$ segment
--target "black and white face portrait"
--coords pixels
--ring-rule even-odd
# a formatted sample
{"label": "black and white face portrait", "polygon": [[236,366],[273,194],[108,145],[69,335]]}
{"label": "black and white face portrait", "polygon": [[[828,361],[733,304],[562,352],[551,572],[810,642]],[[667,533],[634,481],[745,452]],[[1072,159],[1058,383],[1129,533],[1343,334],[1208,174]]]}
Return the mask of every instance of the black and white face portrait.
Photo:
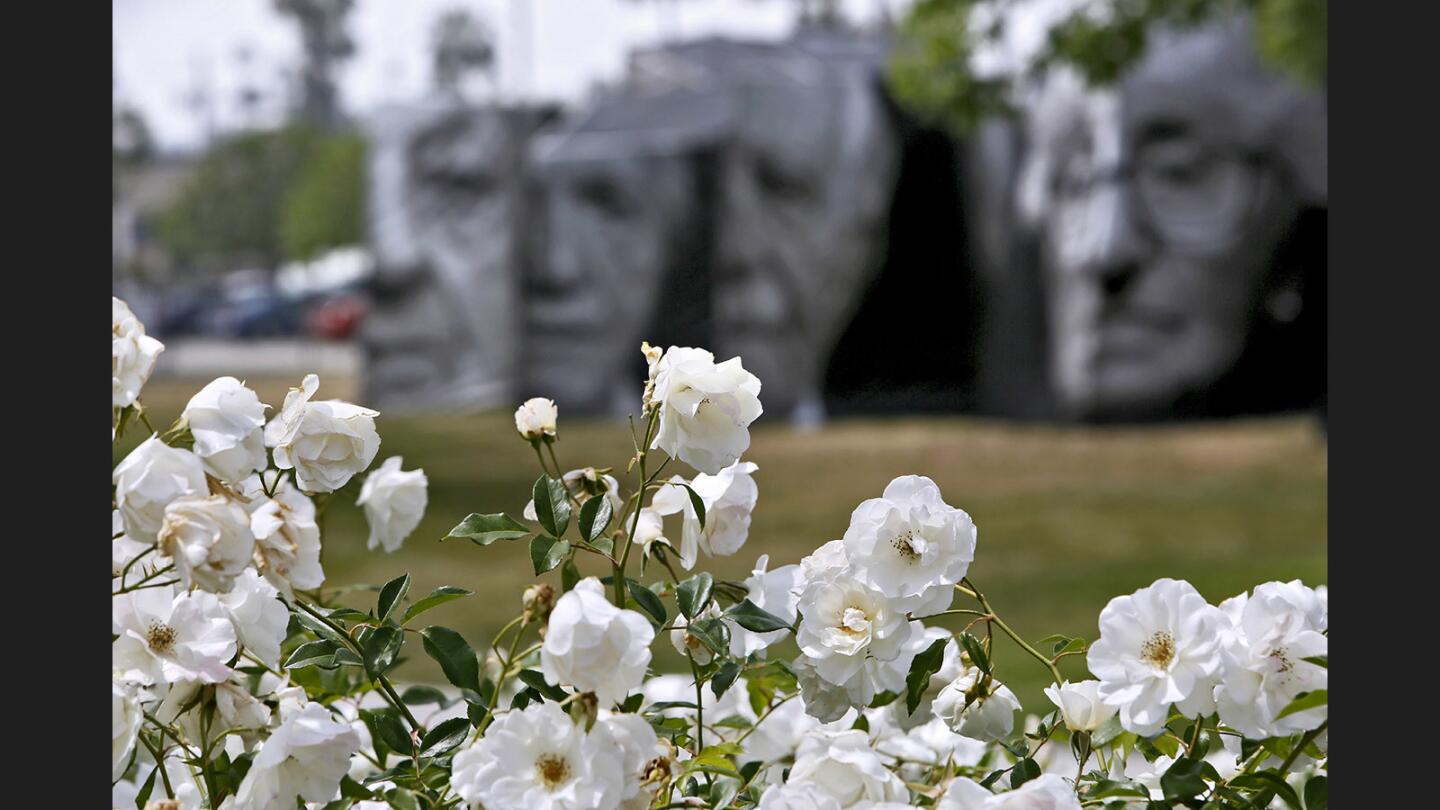
{"label": "black and white face portrait", "polygon": [[1306,205],[1324,204],[1324,102],[1261,65],[1245,25],[1229,24],[1157,38],[1148,54],[1115,88],[1087,89],[1074,76],[1054,73],[1028,109],[1029,149],[1019,191],[1020,217],[1039,239],[1050,334],[1050,379],[1067,413],[1084,418],[1143,418],[1164,415],[1217,383],[1240,363],[1262,321],[1294,319],[1304,304],[1298,285],[1275,267],[1279,250]]}
{"label": "black and white face portrait", "polygon": [[[846,74],[821,63],[801,61],[789,80],[738,86],[735,134],[723,151],[720,165],[714,300],[718,355],[742,355],[747,369],[766,381],[766,411],[805,420],[823,414],[821,397],[826,366],[868,283],[878,271],[898,169],[898,138],[876,86],[860,70]],[[801,67],[820,75],[806,76]]]}
{"label": "black and white face portrait", "polygon": [[435,105],[386,111],[371,124],[368,198],[370,239],[375,262],[375,305],[365,324],[372,394],[377,403],[496,405],[508,400],[518,331],[516,277],[520,248],[515,226],[521,217],[526,123],[501,111]]}

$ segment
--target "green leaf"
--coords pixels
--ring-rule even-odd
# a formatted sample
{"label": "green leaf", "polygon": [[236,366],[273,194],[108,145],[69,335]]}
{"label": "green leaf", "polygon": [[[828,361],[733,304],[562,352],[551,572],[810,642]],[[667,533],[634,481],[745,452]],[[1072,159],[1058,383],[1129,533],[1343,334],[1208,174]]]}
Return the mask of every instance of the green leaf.
{"label": "green leaf", "polygon": [[1134,781],[1123,782],[1106,779],[1101,779],[1095,783],[1091,791],[1085,794],[1085,798],[1091,799],[1133,797],[1144,798],[1150,798],[1150,792],[1142,785]]}
{"label": "green leaf", "polygon": [[421,804],[416,794],[408,789],[396,788],[386,795],[386,800],[393,810],[421,810]]}
{"label": "green leaf", "polygon": [[713,677],[711,681],[711,689],[717,699],[721,698],[734,682],[741,671],[740,665],[732,661],[724,664]]}
{"label": "green leaf", "polygon": [[388,582],[382,587],[377,602],[377,619],[382,622],[388,618],[390,614],[408,592],[411,580],[410,575],[406,573]]}
{"label": "green leaf", "polygon": [[780,618],[760,608],[748,599],[744,599],[738,604],[726,611],[725,615],[742,627],[753,632],[767,632],[790,629],[791,625]]}
{"label": "green leaf", "polygon": [[947,639],[938,639],[913,658],[906,680],[906,703],[907,713],[914,714],[932,677],[942,666]]}
{"label": "green leaf", "polygon": [[1277,720],[1296,713],[1328,705],[1328,689],[1317,689],[1312,691],[1300,693],[1280,712],[1275,716]]}
{"label": "green leaf", "polygon": [[322,638],[330,641],[338,647],[345,647],[345,640],[334,630],[323,622],[305,612],[298,612],[292,614],[299,623]]}
{"label": "green leaf", "polygon": [[144,810],[145,807],[153,790],[159,771],[158,764],[151,772],[149,776],[137,794],[136,799],[136,804],[137,810]]}
{"label": "green leaf", "polygon": [[537,691],[543,696],[553,701],[562,701],[569,697],[568,693],[557,685],[551,685],[539,670],[527,669],[517,673],[520,680]]}
{"label": "green leaf", "polygon": [[1027,757],[1017,762],[1012,771],[1010,782],[1012,789],[1017,788],[1029,781],[1041,776],[1041,770],[1038,764],[1034,759]]}
{"label": "green leaf", "polygon": [[711,787],[708,799],[708,806],[712,808],[728,808],[739,792],[742,783],[736,778],[722,777],[715,780]]}
{"label": "green leaf", "polygon": [[365,667],[374,675],[382,675],[392,666],[403,644],[403,631],[396,626],[388,624],[377,628],[366,637],[363,647]]}
{"label": "green leaf", "polygon": [[1228,781],[1230,785],[1251,790],[1266,791],[1272,792],[1279,797],[1293,810],[1302,810],[1299,797],[1283,777],[1272,771],[1258,771],[1253,773],[1243,774]]}
{"label": "green leaf", "polygon": [[974,636],[965,632],[958,633],[958,639],[962,647],[968,656],[972,664],[983,673],[991,675],[991,665],[981,642]]}
{"label": "green leaf", "polygon": [[677,603],[680,611],[687,619],[692,619],[697,615],[702,612],[710,600],[714,581],[712,575],[705,572],[701,572],[680,583],[676,592]]}
{"label": "green leaf", "polygon": [[693,509],[695,513],[701,529],[705,529],[706,519],[706,512],[703,499],[697,494],[689,484],[677,482],[678,485],[684,488],[688,494]]}
{"label": "green leaf", "polygon": [[479,677],[479,665],[475,652],[458,632],[442,626],[430,626],[421,631],[425,652],[438,662],[450,683],[460,687],[480,692]]}
{"label": "green leaf", "polygon": [[581,579],[578,567],[575,563],[573,558],[567,559],[562,567],[561,575],[562,591],[567,592],[572,591]]}
{"label": "green leaf", "polygon": [[308,642],[297,647],[283,665],[284,669],[296,669],[316,665],[327,667],[333,667],[334,656],[338,646],[334,642],[324,639]]}
{"label": "green leaf", "polygon": [[1303,793],[1305,810],[1328,810],[1328,777],[1324,775],[1314,775],[1304,784]]}
{"label": "green leaf", "polygon": [[721,618],[710,618],[691,623],[686,627],[686,631],[700,641],[714,653],[722,656],[728,654],[730,639],[730,632],[728,627]]}
{"label": "green leaf", "polygon": [[472,513],[446,535],[442,540],[459,539],[468,539],[480,546],[486,546],[498,540],[512,540],[527,536],[531,533],[527,527],[503,513],[486,514]]}
{"label": "green leaf", "polygon": [[553,537],[545,535],[536,535],[530,542],[529,550],[535,573],[539,575],[554,569],[566,558],[570,551],[570,543],[566,540],[557,540]]}
{"label": "green leaf", "polygon": [[1186,800],[1194,797],[1207,790],[1207,785],[1201,775],[1202,769],[1202,762],[1184,757],[1176,760],[1161,777],[1161,787],[1165,798],[1169,800]]}
{"label": "green leaf", "polygon": [[395,752],[406,755],[412,754],[413,746],[409,733],[405,728],[400,719],[393,713],[376,711],[374,715],[374,725],[380,736],[389,747]]}
{"label": "green leaf", "polygon": [[468,718],[458,717],[443,721],[429,730],[422,739],[420,753],[432,756],[437,756],[458,746],[465,741],[471,728]]}
{"label": "green leaf", "polygon": [[403,703],[411,705],[419,705],[433,703],[437,704],[442,708],[446,707],[452,702],[441,691],[431,686],[414,685],[407,688],[401,693],[400,698]]}
{"label": "green leaf", "polygon": [[1124,731],[1117,714],[1112,716],[1098,727],[1091,734],[1091,741],[1092,747],[1097,749],[1107,745],[1120,736]]}
{"label": "green leaf", "polygon": [[1328,669],[1328,655],[1320,655],[1316,656],[1305,657],[1300,660],[1314,664],[1323,668]]}
{"label": "green leaf", "polygon": [[561,537],[569,524],[571,513],[568,491],[562,482],[551,478],[547,475],[542,475],[536,481],[532,489],[536,515],[541,525],[553,536],[557,538]]}
{"label": "green leaf", "polygon": [[578,522],[578,527],[583,538],[586,542],[593,543],[606,531],[613,517],[613,509],[608,498],[603,495],[594,495],[581,506]]}
{"label": "green leaf", "polygon": [[422,613],[447,602],[474,594],[469,590],[454,586],[447,586],[438,587],[427,596],[411,605],[404,614],[401,623],[403,625]]}
{"label": "green leaf", "polygon": [[627,577],[626,582],[632,596],[640,607],[659,625],[665,624],[667,615],[666,609],[660,599],[647,587],[633,579]]}

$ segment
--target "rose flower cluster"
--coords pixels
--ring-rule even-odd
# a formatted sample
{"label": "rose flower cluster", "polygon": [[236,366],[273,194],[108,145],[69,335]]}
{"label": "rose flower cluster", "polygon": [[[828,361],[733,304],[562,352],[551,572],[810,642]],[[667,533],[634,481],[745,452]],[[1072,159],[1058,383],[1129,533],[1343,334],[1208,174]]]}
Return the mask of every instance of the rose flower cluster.
{"label": "rose flower cluster", "polygon": [[[526,544],[537,580],[517,587],[516,616],[483,645],[419,618],[432,607],[472,595],[456,585],[412,597],[408,573],[393,578],[370,601],[361,590],[327,587],[320,558],[323,510],[378,456],[377,412],[342,401],[315,401],[319,380],[309,374],[273,414],[242,381],[222,376],[199,391],[173,426],[152,429],[139,396],[164,347],[115,299],[113,438],[143,427],[150,434],[115,467],[112,557],[112,793],[116,808],[433,808],[599,810],[663,808],[1057,810],[1098,807],[1319,808],[1328,801],[1328,610],[1326,588],[1271,581],[1213,606],[1188,582],[1164,578],[1104,606],[1096,640],[1023,634],[1004,619],[970,573],[977,553],[977,523],[924,475],[903,475],[854,508],[844,532],[797,561],[776,565],[763,553],[743,581],[722,580],[703,570],[704,560],[741,553],[759,500],[758,465],[745,459],[762,386],[737,357],[720,362],[703,348],[641,346],[649,367],[631,429],[635,453],[619,467],[560,467],[557,405],[537,397],[515,411],[515,430],[533,449],[540,473],[520,514],[481,511],[464,516],[442,541],[459,541]],[[373,549],[396,550],[415,529],[426,507],[426,477],[394,456],[357,480]],[[392,676],[407,645],[438,663],[445,685],[395,683]],[[1020,667],[1041,667],[1049,705],[1025,707],[1001,677]],[[660,638],[685,662],[679,672],[656,672],[652,652]]]}

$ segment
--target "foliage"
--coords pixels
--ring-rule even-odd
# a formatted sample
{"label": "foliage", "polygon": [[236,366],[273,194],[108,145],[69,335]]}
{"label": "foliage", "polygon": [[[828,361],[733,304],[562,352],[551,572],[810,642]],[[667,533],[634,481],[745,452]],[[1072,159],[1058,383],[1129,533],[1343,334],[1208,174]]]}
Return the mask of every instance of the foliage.
{"label": "foliage", "polygon": [[[1328,0],[1104,0],[1073,3],[1074,10],[1051,25],[1044,43],[1020,74],[1061,65],[1071,66],[1094,85],[1113,83],[1145,50],[1148,33],[1160,26],[1193,26],[1236,12],[1253,14],[1260,53],[1273,64],[1309,84],[1323,82],[1327,74]],[[900,24],[898,41],[889,70],[889,85],[902,104],[920,115],[964,131],[986,115],[1009,112],[1011,91],[1021,75],[976,76],[970,57],[986,43],[1004,35],[1003,25],[977,25],[976,7],[1034,15],[1041,4],[1030,0],[919,0]]]}
{"label": "foliage", "polygon": [[343,133],[318,139],[285,196],[280,221],[282,247],[287,258],[306,261],[330,249],[359,243],[363,237],[365,186],[365,142],[358,134]]}
{"label": "foliage", "polygon": [[[507,545],[531,548],[538,580],[510,603],[514,618],[484,644],[420,617],[436,605],[474,595],[458,587],[416,591],[407,572],[376,586],[335,586],[300,580],[305,547],[318,554],[324,514],[376,456],[375,412],[337,400],[311,401],[319,380],[309,375],[267,425],[259,398],[229,377],[215,382],[226,396],[198,397],[166,431],[154,431],[140,398],[116,399],[115,439],[142,427],[151,434],[116,467],[112,551],[112,780],[139,809],[161,796],[195,807],[288,807],[302,800],[324,808],[528,807],[541,788],[563,807],[635,807],[874,806],[861,800],[934,808],[1122,806],[1247,808],[1279,803],[1312,810],[1328,800],[1328,596],[1299,582],[1269,583],[1216,609],[1184,582],[1164,578],[1107,606],[1095,641],[1058,635],[1028,642],[967,572],[976,552],[975,526],[927,477],[902,476],[854,511],[844,539],[825,543],[798,564],[756,568],[743,583],[675,569],[699,541],[710,555],[733,555],[746,541],[753,498],[741,498],[757,468],[739,458],[750,444],[746,414],[759,384],[736,359],[718,365],[703,349],[654,353],[627,464],[561,472],[555,407],[522,409],[514,420],[540,471],[523,510],[464,516],[444,544],[461,566]],[[118,298],[113,305],[115,376],[143,386],[161,349]],[[1000,680],[1023,666],[1041,669],[1063,697],[1016,728],[1014,697]],[[372,472],[363,499],[372,528],[425,509],[401,484],[377,485]],[[399,688],[393,673],[406,654],[434,659],[450,686]],[[650,646],[665,638],[687,659],[688,676],[653,675]],[[1080,673],[1081,655],[1100,680],[1070,684],[1061,668]],[[793,636],[802,653],[792,660],[772,654],[773,644]],[[689,481],[670,468],[683,452],[698,461]],[[608,573],[581,579],[574,563],[583,556]],[[634,482],[626,492],[611,470]],[[1135,626],[1149,638],[1136,650]]]}
{"label": "foliage", "polygon": [[272,269],[285,259],[305,259],[328,246],[358,242],[363,222],[363,144],[352,134],[328,134],[302,124],[274,130],[243,132],[219,142],[201,158],[174,201],[160,216],[158,236],[180,265],[204,269],[231,269],[248,264]]}

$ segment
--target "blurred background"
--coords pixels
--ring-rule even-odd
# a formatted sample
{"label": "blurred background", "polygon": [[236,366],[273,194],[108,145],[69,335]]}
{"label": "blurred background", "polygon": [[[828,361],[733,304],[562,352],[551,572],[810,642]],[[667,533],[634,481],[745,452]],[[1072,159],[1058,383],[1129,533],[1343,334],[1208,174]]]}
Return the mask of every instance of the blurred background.
{"label": "blurred background", "polygon": [[[1212,602],[1272,578],[1326,582],[1325,315],[1327,182],[1326,9],[1323,0],[276,0],[113,0],[112,288],[167,347],[142,399],[168,421],[203,383],[223,373],[242,377],[274,408],[307,371],[321,375],[321,393],[380,409],[381,455],[427,471],[431,501],[425,522],[395,556],[367,551],[355,480],[326,514],[328,581],[378,583],[409,569],[415,594],[448,583],[481,593],[431,614],[479,643],[513,615],[532,570],[524,547],[440,545],[438,538],[470,511],[519,513],[538,470],[510,420],[517,403],[540,394],[558,402],[562,466],[621,465],[631,452],[624,416],[637,411],[645,366],[638,344],[707,346],[722,358],[738,354],[764,384],[751,452],[761,493],[748,543],[738,556],[710,561],[717,575],[743,579],[760,553],[784,565],[843,533],[851,509],[899,474],[928,474],[981,528],[974,577],[1021,634],[1093,636],[1104,601],[1166,575],[1190,579]],[[1040,701],[1041,674],[1019,664],[1008,675],[1026,705]],[[408,677],[439,680],[429,660],[413,660]]]}

